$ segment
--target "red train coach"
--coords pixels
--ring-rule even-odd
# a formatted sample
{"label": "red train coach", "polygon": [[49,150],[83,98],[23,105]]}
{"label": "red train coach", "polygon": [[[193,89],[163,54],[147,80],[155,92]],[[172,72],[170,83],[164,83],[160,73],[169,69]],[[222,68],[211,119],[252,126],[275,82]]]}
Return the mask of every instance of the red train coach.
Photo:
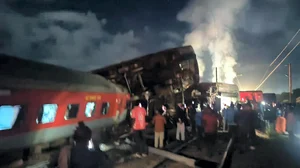
{"label": "red train coach", "polygon": [[58,139],[70,137],[79,121],[83,121],[92,129],[94,129],[111,126],[124,120],[126,116],[126,104],[130,97],[126,90],[110,82],[103,77],[85,72],[74,71],[64,68],[42,63],[35,62],[1,54],[0,57],[0,151],[18,148],[27,148],[38,144],[51,142]]}
{"label": "red train coach", "polygon": [[256,102],[262,102],[263,100],[263,92],[261,91],[240,91],[240,100],[241,102],[245,102],[249,99],[251,102],[254,98]]}

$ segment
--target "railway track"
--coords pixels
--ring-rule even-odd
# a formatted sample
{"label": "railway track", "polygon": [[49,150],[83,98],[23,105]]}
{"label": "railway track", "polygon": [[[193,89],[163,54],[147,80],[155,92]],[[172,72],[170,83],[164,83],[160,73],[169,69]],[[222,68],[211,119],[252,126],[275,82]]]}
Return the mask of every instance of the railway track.
{"label": "railway track", "polygon": [[201,151],[196,147],[198,147],[196,141],[191,141],[193,142],[188,143],[183,147],[182,148],[177,150],[175,149],[174,155],[166,153],[166,155],[169,155],[168,159],[166,159],[162,161],[152,168],[161,168],[172,167],[176,168],[191,167],[211,168],[215,167],[218,168],[222,168],[224,167],[226,163],[226,159],[228,158],[233,141],[230,138],[230,141],[225,142],[221,140],[216,143],[214,151],[212,156],[207,156],[208,152],[203,147]]}
{"label": "railway track", "polygon": [[[228,154],[232,146],[232,140],[229,141],[224,138],[224,133],[220,133],[218,139],[217,143],[215,147],[214,155],[211,157],[206,156],[205,150],[198,150],[196,138],[193,138],[184,143],[179,143],[175,141],[167,145],[164,150],[154,149],[156,148],[149,147],[150,154],[147,158],[137,159],[134,158],[129,154],[119,159],[117,163],[116,168],[133,168],[137,166],[145,168],[163,168],[172,167],[176,168],[193,167],[203,167],[201,168],[210,167],[208,168],[215,167],[223,168],[225,164],[226,159],[228,158]],[[55,168],[53,158],[57,158],[59,150],[55,150],[50,152],[44,153],[30,158],[22,167],[29,168]],[[131,134],[125,134],[120,136],[120,138],[125,138]],[[130,141],[126,143],[133,145]],[[6,165],[5,168],[9,168]]]}
{"label": "railway track", "polygon": [[207,168],[205,167],[212,168],[214,167],[219,168],[223,168],[227,167],[228,162],[228,158],[230,157],[232,150],[233,141],[231,138],[229,141],[224,138],[219,138],[219,139],[215,147],[214,155],[211,157],[207,157],[205,150],[197,150],[197,142],[195,138],[194,138],[182,144],[175,142],[168,145],[165,150],[161,150],[149,147],[149,156],[146,158],[131,160],[126,163],[121,164],[117,165],[117,168],[131,168],[135,167],[152,168],[166,168],[170,167],[175,168],[187,168],[196,167]]}

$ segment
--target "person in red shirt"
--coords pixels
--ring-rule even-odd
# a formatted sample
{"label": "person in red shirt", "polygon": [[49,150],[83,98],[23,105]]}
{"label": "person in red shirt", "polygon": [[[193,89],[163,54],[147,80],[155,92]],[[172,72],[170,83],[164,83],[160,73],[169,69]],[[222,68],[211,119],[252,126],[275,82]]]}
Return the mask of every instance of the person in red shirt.
{"label": "person in red shirt", "polygon": [[202,117],[202,121],[204,129],[204,135],[205,133],[204,140],[210,154],[208,155],[212,156],[213,154],[213,148],[215,144],[217,137],[218,119],[217,115],[214,112],[208,105],[206,108],[205,106]]}
{"label": "person in red shirt", "polygon": [[136,106],[132,109],[131,113],[131,117],[133,121],[132,129],[133,131],[135,141],[137,146],[137,150],[136,157],[140,157],[143,156],[143,157],[147,156],[148,151],[148,147],[146,143],[146,141],[144,137],[144,132],[146,128],[146,112],[145,108],[143,108],[140,102],[137,102]]}

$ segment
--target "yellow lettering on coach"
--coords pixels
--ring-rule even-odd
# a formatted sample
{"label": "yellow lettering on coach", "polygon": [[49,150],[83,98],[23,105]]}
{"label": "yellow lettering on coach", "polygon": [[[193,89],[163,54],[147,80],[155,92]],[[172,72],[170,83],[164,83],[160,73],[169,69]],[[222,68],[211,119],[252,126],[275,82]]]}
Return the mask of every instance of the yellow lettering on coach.
{"label": "yellow lettering on coach", "polygon": [[[85,99],[87,101],[96,101],[98,99],[99,100],[98,96],[86,96]],[[101,100],[101,97],[100,98]]]}

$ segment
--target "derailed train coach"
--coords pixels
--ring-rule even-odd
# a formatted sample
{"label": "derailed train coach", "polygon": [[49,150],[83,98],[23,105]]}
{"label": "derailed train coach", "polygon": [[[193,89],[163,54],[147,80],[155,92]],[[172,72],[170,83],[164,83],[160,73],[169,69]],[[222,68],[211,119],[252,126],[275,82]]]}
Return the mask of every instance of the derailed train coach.
{"label": "derailed train coach", "polygon": [[201,104],[206,103],[210,104],[215,110],[220,111],[224,108],[224,105],[230,105],[231,102],[235,103],[239,101],[239,89],[237,85],[233,84],[221,83],[207,82],[203,82],[190,87],[190,88],[185,91],[186,102],[190,104],[194,104],[199,103]]}
{"label": "derailed train coach", "polygon": [[184,91],[193,85],[199,82],[199,78],[198,66],[195,52],[191,46],[180,47],[166,50],[140,57],[113,65],[92,71],[95,74],[103,76],[113,82],[125,86],[130,92],[132,97],[134,97],[145,102],[143,105],[147,110],[149,116],[153,116],[154,109],[160,108],[162,104],[167,104],[169,112],[173,115],[176,103],[184,102]]}
{"label": "derailed train coach", "polygon": [[92,129],[106,128],[121,122],[125,119],[127,110],[126,107],[126,102],[130,100],[130,96],[125,88],[120,87],[112,83],[99,75],[95,75],[85,72],[76,71],[65,68],[47,64],[41,63],[1,54],[0,57],[0,153],[6,150],[28,148],[40,144],[48,143],[63,138],[67,138],[71,136],[79,121],[83,121]]}

